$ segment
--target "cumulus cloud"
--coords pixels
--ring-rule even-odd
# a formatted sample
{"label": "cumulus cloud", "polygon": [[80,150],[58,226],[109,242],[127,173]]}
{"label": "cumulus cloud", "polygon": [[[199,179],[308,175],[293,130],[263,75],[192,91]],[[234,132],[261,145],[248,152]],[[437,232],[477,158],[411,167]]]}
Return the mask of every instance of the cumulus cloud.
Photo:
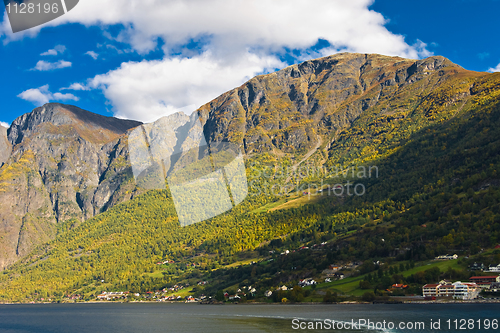
{"label": "cumulus cloud", "polygon": [[59,90],[73,90],[80,91],[85,90],[89,90],[91,89],[86,86],[85,86],[80,83],[74,83],[69,86],[69,87],[62,88]]}
{"label": "cumulus cloud", "polygon": [[78,10],[73,10],[56,22],[48,24],[59,24],[63,21],[82,23],[86,25],[105,24],[103,25],[122,24],[126,27],[119,35],[120,40],[128,42],[139,52],[148,52],[156,47],[158,36],[165,40],[165,49],[169,51],[191,40],[203,37],[210,38],[210,44],[231,49],[256,45],[262,48],[280,50],[284,47],[291,48],[306,48],[315,44],[319,37],[328,40],[334,47],[344,47],[355,52],[371,52],[415,58],[419,57],[419,50],[413,46],[406,43],[403,36],[393,34],[385,28],[385,19],[381,14],[369,9],[374,0],[354,0],[350,1],[336,0],[276,0],[272,1],[262,0],[247,1],[243,0],[207,0],[175,1],[153,0],[149,1],[127,0],[104,1],[100,0],[88,0],[78,4]]}
{"label": "cumulus cloud", "polygon": [[500,72],[500,62],[496,67],[492,68],[494,67],[488,69],[488,72],[494,73],[492,72]]}
{"label": "cumulus cloud", "polygon": [[85,54],[90,56],[91,57],[95,60],[97,60],[97,59],[99,55],[100,54],[95,53],[97,52],[91,51],[86,52]]}
{"label": "cumulus cloud", "polygon": [[[54,26],[66,23],[79,23],[89,26],[101,26],[107,38],[129,45],[137,53],[146,54],[158,48],[160,40],[165,57],[161,60],[124,63],[118,68],[89,79],[90,86],[102,90],[113,106],[116,115],[143,120],[153,120],[158,117],[175,111],[187,105],[199,106],[227,90],[242,83],[253,75],[267,72],[288,65],[277,60],[287,58],[297,62],[342,51],[396,55],[409,58],[419,58],[432,55],[423,41],[405,41],[404,36],[392,33],[385,28],[386,20],[381,14],[369,9],[374,0],[252,0],[195,0],[185,1],[147,0],[88,0],[79,2],[78,7],[44,26]],[[107,31],[107,27],[121,25],[121,32],[112,34]],[[325,46],[321,48],[316,47],[319,40],[325,41]],[[50,67],[43,63],[39,67]],[[90,50],[87,55],[94,57]]]}
{"label": "cumulus cloud", "polygon": [[144,121],[153,121],[164,115],[173,113],[183,109],[186,113],[190,113],[200,106],[216,97],[221,93],[239,85],[264,70],[272,70],[285,66],[279,60],[272,56],[261,57],[248,53],[237,61],[230,64],[222,63],[215,58],[209,51],[199,56],[191,58],[184,58],[178,57],[170,59],[125,63],[119,68],[102,75],[98,75],[89,82],[90,87],[102,89],[107,99],[112,102],[116,116]]}
{"label": "cumulus cloud", "polygon": [[53,48],[55,49],[49,49],[48,51],[41,53],[41,56],[53,56],[64,53],[66,49],[67,48],[63,45],[58,45]]}
{"label": "cumulus cloud", "polygon": [[35,106],[39,106],[47,103],[51,101],[59,101],[70,100],[77,101],[80,99],[74,95],[69,93],[63,94],[58,92],[53,94],[49,91],[49,85],[45,85],[38,88],[29,89],[21,93],[16,97],[32,102]]}
{"label": "cumulus cloud", "polygon": [[[215,48],[221,50],[252,46],[268,49],[281,50],[285,48],[306,48],[315,44],[319,37],[328,40],[334,47],[340,47],[356,52],[372,52],[416,58],[420,55],[419,49],[406,43],[403,36],[391,33],[385,27],[385,19],[381,14],[369,9],[374,0],[353,0],[349,1],[337,0],[276,0],[272,1],[262,0],[247,1],[243,0],[202,0],[178,1],[152,0],[148,1],[130,0],[86,0],[79,3],[78,8],[43,26],[53,26],[71,22],[81,23],[85,25],[109,25],[122,24],[126,27],[117,38],[132,45],[139,52],[148,52],[155,48],[159,37],[165,40],[165,51],[171,51],[180,45],[197,38],[207,37]],[[30,29],[35,34],[37,29]]]}
{"label": "cumulus cloud", "polygon": [[41,71],[49,71],[57,69],[65,68],[73,66],[72,65],[72,63],[67,61],[61,60],[60,60],[56,62],[49,62],[42,60],[40,60],[32,70]]}
{"label": "cumulus cloud", "polygon": [[6,128],[10,128],[10,124],[6,123],[7,122],[0,121],[0,125]]}

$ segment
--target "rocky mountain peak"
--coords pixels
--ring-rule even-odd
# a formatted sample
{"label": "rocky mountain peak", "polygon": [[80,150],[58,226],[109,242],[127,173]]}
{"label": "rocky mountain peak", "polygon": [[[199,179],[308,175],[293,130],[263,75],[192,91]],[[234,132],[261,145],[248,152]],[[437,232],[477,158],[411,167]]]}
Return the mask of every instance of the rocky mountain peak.
{"label": "rocky mountain peak", "polygon": [[14,120],[9,130],[0,129],[0,164],[9,163],[0,170],[0,238],[5,240],[0,245],[0,269],[29,252],[33,247],[54,237],[59,224],[69,220],[74,224],[94,216],[123,201],[129,200],[134,194],[134,182],[128,182],[131,173],[128,158],[127,140],[123,140],[128,130],[143,124],[139,122],[108,117],[92,113],[74,106],[56,103],[48,103]]}
{"label": "rocky mountain peak", "polygon": [[[141,122],[120,119],[98,115],[74,106],[57,103],[48,103],[14,120],[8,132],[8,137],[11,144],[16,145],[22,142],[25,137],[29,137],[43,128],[47,130],[48,124],[56,127],[60,129],[70,127],[82,137],[87,140],[93,142],[105,142],[110,141],[123,134],[128,130],[142,124]],[[51,128],[53,133],[55,128]]]}

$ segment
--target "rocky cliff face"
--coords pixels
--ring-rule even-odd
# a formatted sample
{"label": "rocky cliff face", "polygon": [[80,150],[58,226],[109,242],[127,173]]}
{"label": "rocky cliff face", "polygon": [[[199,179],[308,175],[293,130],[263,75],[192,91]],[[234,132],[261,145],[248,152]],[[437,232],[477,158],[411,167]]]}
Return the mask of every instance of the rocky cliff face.
{"label": "rocky cliff face", "polygon": [[15,120],[8,132],[9,145],[13,147],[9,162],[0,171],[0,270],[29,252],[35,246],[54,237],[58,224],[68,221],[74,224],[96,215],[117,203],[130,198],[133,194],[134,184],[130,182],[131,172],[128,162],[127,142],[122,138],[126,131],[142,123],[100,116],[70,105],[56,104],[47,104]]}
{"label": "rocky cliff face", "polygon": [[224,94],[199,109],[200,117],[203,121],[209,142],[226,140],[244,145],[248,154],[269,150],[281,153],[301,154],[315,146],[318,141],[318,134],[329,138],[339,130],[348,126],[365,111],[376,104],[382,99],[395,96],[413,83],[428,79],[445,68],[462,69],[443,57],[431,57],[420,61],[370,54],[357,54],[343,53],[294,65],[272,74],[255,77],[243,85]]}

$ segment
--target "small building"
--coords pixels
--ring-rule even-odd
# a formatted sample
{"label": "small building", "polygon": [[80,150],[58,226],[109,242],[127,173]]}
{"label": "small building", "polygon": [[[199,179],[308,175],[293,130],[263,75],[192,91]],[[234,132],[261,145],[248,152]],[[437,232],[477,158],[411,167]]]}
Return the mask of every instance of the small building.
{"label": "small building", "polygon": [[438,287],[441,285],[439,284],[427,284],[423,286],[423,296],[426,297],[434,297],[438,295]]}
{"label": "small building", "polygon": [[476,263],[476,262],[471,265],[469,265],[469,270],[474,271],[481,271],[485,269],[485,267],[483,263]]}
{"label": "small building", "polygon": [[307,278],[309,279],[304,279],[299,281],[298,285],[302,287],[313,285],[317,284],[317,282],[311,278]]}
{"label": "small building", "polygon": [[341,269],[342,267],[341,265],[331,264],[330,264],[328,268],[328,269],[333,271],[335,272]]}
{"label": "small building", "polygon": [[491,284],[491,283],[500,282],[500,275],[498,276],[492,275],[494,276],[475,276],[470,278],[470,282],[472,283],[476,283],[479,286],[483,288],[489,288]]}
{"label": "small building", "polygon": [[336,273],[332,276],[337,280],[341,280],[345,278],[345,275],[342,273],[336,272],[338,273]]}
{"label": "small building", "polygon": [[400,284],[394,284],[393,283],[392,288],[397,289],[405,289],[409,286],[408,285]]}
{"label": "small building", "polygon": [[493,282],[495,283],[491,283],[489,289],[484,290],[487,292],[500,292],[500,283],[498,282]]}
{"label": "small building", "polygon": [[489,266],[488,271],[491,272],[500,272],[500,264],[496,266],[493,265]]}
{"label": "small building", "polygon": [[264,293],[265,297],[271,297],[272,295],[272,291],[268,290]]}
{"label": "small building", "polygon": [[458,259],[458,255],[454,254],[455,255],[450,255],[446,254],[448,255],[442,255],[434,258],[437,260],[453,260]]}

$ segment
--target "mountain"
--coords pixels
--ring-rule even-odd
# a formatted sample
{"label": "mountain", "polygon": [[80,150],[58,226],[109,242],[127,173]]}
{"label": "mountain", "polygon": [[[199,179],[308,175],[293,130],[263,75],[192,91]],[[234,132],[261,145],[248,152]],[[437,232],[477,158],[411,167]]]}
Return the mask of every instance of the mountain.
{"label": "mountain", "polygon": [[[409,94],[420,94],[444,83],[450,76],[466,71],[443,57],[431,57],[420,61],[370,54],[359,54],[343,53],[294,65],[272,74],[255,77],[243,85],[224,94],[200,108],[199,112],[210,142],[225,140],[244,144],[247,154],[273,150],[277,153],[302,154],[314,147],[323,138],[331,142],[338,131],[349,126],[362,114],[367,113],[374,108],[380,109],[387,114],[403,107],[402,103],[394,104],[396,100],[407,98]],[[417,103],[417,96],[412,96],[413,103]]]}
{"label": "mountain", "polygon": [[[175,114],[151,124],[129,123],[119,131],[117,126],[88,131],[93,125],[90,114],[82,120],[66,106],[54,105],[54,109],[63,109],[71,124],[57,123],[53,116],[44,119],[38,108],[9,130],[9,140],[14,145],[9,162],[0,169],[0,203],[21,202],[0,212],[4,233],[1,245],[6,247],[6,234],[13,238],[4,267],[19,259],[0,279],[0,295],[7,299],[30,295],[41,289],[49,296],[80,292],[90,299],[98,290],[113,289],[147,291],[184,279],[218,278],[218,267],[230,264],[258,250],[262,255],[328,240],[334,244],[327,254],[309,257],[297,272],[290,272],[290,266],[273,270],[266,283],[280,282],[310,276],[317,269],[306,263],[318,262],[318,267],[334,256],[348,260],[392,257],[402,249],[411,249],[401,255],[408,260],[422,260],[449,249],[468,253],[469,249],[490,246],[499,239],[499,176],[500,74],[468,71],[440,56],[417,60],[377,55],[343,53],[294,65],[275,73],[259,76],[209,102],[190,116]],[[149,167],[140,163],[136,173],[129,141],[139,142],[153,160],[164,160],[163,153],[186,152],[196,146],[216,147],[223,142],[230,142],[245,151],[250,193],[244,202],[225,214],[185,227],[180,227],[172,193],[166,187],[147,192],[133,181]],[[304,196],[300,186],[345,184],[347,180],[364,186],[364,195]],[[371,177],[350,171],[363,166],[376,166],[378,171]],[[164,259],[174,260],[176,265],[159,270],[155,263]],[[230,280],[234,284],[246,278],[229,269]],[[199,130],[185,131],[199,117],[204,139]],[[38,126],[22,125],[29,119],[38,119]],[[289,185],[287,192],[265,191]],[[300,166],[310,173],[300,175],[293,172]],[[11,255],[22,238],[19,254]],[[182,157],[173,164],[182,168]],[[11,291],[29,287],[19,294]],[[487,227],[490,237],[483,237]],[[42,245],[25,257],[38,244]]]}
{"label": "mountain", "polygon": [[11,151],[11,146],[8,140],[7,135],[7,128],[0,126],[0,167],[7,161],[10,155]]}
{"label": "mountain", "polygon": [[[16,119],[8,130],[7,143],[0,143],[2,157],[9,157],[8,162],[1,168],[0,197],[0,236],[2,240],[0,247],[0,267],[4,268],[26,254],[38,244],[53,239],[57,231],[57,226],[66,221],[71,220],[77,223],[96,215],[117,203],[131,198],[132,194],[127,194],[126,181],[129,171],[124,163],[127,154],[126,143],[121,139],[128,130],[142,124],[139,122],[100,116],[70,105],[51,103],[35,109],[31,112]],[[1,142],[5,141],[3,136]]]}

